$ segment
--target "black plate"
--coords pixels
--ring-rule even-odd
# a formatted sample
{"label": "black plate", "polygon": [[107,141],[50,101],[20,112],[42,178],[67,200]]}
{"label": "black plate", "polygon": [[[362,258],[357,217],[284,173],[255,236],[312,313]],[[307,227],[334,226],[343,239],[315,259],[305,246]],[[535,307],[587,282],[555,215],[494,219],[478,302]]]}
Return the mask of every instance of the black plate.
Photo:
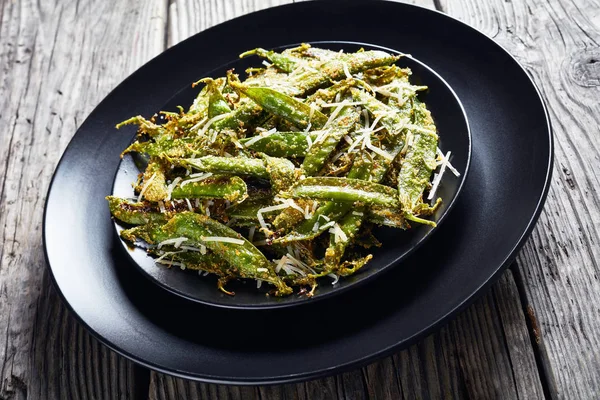
{"label": "black plate", "polygon": [[[109,347],[146,366],[179,376],[213,382],[248,384],[295,381],[331,374],[365,363],[404,347],[441,325],[480,294],[513,259],[534,226],[545,199],[551,175],[553,147],[547,112],[536,88],[524,70],[506,51],[480,32],[444,14],[400,3],[346,1],[342,8],[339,2],[303,2],[258,12],[225,23],[205,31],[168,50],[129,77],[94,110],[72,140],[58,166],[48,194],[44,222],[44,243],[51,274],[61,295],[80,321]],[[383,278],[328,299],[287,310],[250,311],[224,310],[187,301],[156,286],[128,264],[114,230],[103,196],[111,191],[116,166],[114,159],[128,139],[113,132],[114,123],[133,114],[150,114],[190,80],[244,50],[258,46],[275,47],[300,41],[345,40],[372,43],[408,52],[440,74],[458,94],[468,115],[472,136],[472,159],[468,178],[452,212],[433,236],[398,268],[390,268]]]}
{"label": "black plate", "polygon": [[[205,304],[228,308],[259,309],[286,307],[317,301],[364,283],[377,276],[391,266],[396,266],[406,257],[420,246],[436,229],[429,226],[415,224],[414,228],[408,231],[381,227],[373,233],[384,243],[380,249],[376,249],[374,259],[356,274],[347,278],[342,278],[334,285],[330,285],[331,278],[323,278],[313,297],[294,295],[281,298],[265,295],[269,284],[258,290],[254,281],[240,281],[229,284],[228,288],[235,292],[236,296],[228,296],[217,289],[215,276],[200,277],[195,271],[181,271],[176,268],[170,269],[158,264],[141,248],[132,249],[123,241],[124,250],[145,275],[164,288],[185,298]],[[402,67],[410,67],[412,71],[411,83],[429,86],[429,90],[420,94],[419,98],[426,103],[434,118],[440,135],[440,147],[444,153],[452,151],[451,162],[462,175],[458,177],[448,171],[443,177],[437,193],[444,201],[433,217],[439,226],[453,205],[466,178],[471,154],[470,134],[465,113],[456,95],[441,77],[421,62],[410,57],[402,57],[397,64]],[[122,197],[134,197],[132,185],[140,172],[132,156],[125,156],[120,164],[115,179],[113,194]],[[190,106],[198,91],[187,84],[160,109],[176,112],[178,105]],[[248,67],[261,65],[257,56],[232,61],[206,74],[212,77],[225,76],[227,70],[234,68],[241,74]],[[317,47],[350,52],[356,51],[362,47],[366,49],[380,49],[392,54],[396,51],[362,43],[342,42],[319,42],[311,44]],[[130,138],[135,135],[136,127],[130,127]],[[115,222],[116,231],[123,228]],[[202,76],[194,76],[192,82],[197,80]]]}

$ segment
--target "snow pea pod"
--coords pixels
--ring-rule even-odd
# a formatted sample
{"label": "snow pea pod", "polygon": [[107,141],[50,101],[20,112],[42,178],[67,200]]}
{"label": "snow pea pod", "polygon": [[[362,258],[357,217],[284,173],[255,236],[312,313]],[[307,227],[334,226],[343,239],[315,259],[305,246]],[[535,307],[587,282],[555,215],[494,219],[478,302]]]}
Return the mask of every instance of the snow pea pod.
{"label": "snow pea pod", "polygon": [[156,157],[163,158],[167,157],[176,158],[182,158],[196,156],[207,155],[207,150],[204,141],[200,140],[197,138],[181,138],[173,139],[167,135],[155,139],[155,141],[149,141],[141,142],[137,141],[131,144],[127,149],[123,151],[122,155],[132,152],[143,153]]}
{"label": "snow pea pod", "polygon": [[179,165],[186,166],[205,172],[252,176],[265,179],[269,179],[270,176],[263,160],[245,157],[232,157],[210,156],[206,156],[198,158],[173,159],[172,162]]}
{"label": "snow pea pod", "polygon": [[296,177],[294,164],[290,160],[283,158],[273,157],[263,154],[259,154],[264,161],[272,188],[275,193],[283,190],[287,190],[294,182]]}
{"label": "snow pea pod", "polygon": [[317,138],[318,133],[308,132],[277,132],[255,141],[253,137],[242,139],[239,141],[250,149],[264,153],[270,156],[279,157],[304,157],[308,150],[308,136],[312,142]]}
{"label": "snow pea pod", "polygon": [[252,55],[256,55],[262,58],[265,58],[272,62],[276,67],[285,72],[288,73],[292,72],[294,69],[302,60],[289,54],[284,54],[273,51],[268,51],[262,48],[257,48],[243,53],[238,57],[243,58]]}
{"label": "snow pea pod", "polygon": [[147,167],[143,174],[142,184],[138,188],[140,192],[140,197],[150,201],[159,201],[164,200],[168,197],[168,192],[166,183],[165,168],[162,161],[155,157],[151,157]]}
{"label": "snow pea pod", "polygon": [[[205,254],[195,251],[181,251],[175,248],[168,248],[168,252],[165,258],[165,252],[158,252],[151,250],[148,252],[158,257],[164,257],[162,263],[170,265],[173,261],[180,264],[182,269],[185,269],[197,271],[203,271],[221,276],[222,275],[227,275],[229,267],[230,266],[213,252],[206,252]],[[220,282],[219,284],[219,288],[229,294],[229,292],[225,291]]]}
{"label": "snow pea pod", "polygon": [[257,248],[234,230],[206,216],[189,212],[183,212],[177,214],[163,226],[146,225],[148,228],[146,232],[140,230],[132,236],[146,240],[149,244],[157,244],[156,238],[163,239],[186,238],[185,244],[195,246],[204,245],[216,255],[228,263],[227,275],[222,278],[222,284],[232,277],[255,279],[259,279],[272,284],[277,288],[275,295],[280,296],[292,293],[292,289],[275,273],[273,266]]}
{"label": "snow pea pod", "polygon": [[[313,239],[321,234],[328,229],[328,223],[332,221],[336,221],[341,218],[353,208],[353,203],[347,202],[339,202],[327,201],[320,205],[310,218],[305,220],[296,227],[295,230],[282,237],[274,239],[273,243],[285,244],[296,241],[307,240]],[[368,179],[370,174],[371,164],[369,160],[365,157],[361,157],[355,161],[352,170],[348,173],[348,177],[354,179]]]}
{"label": "snow pea pod", "polygon": [[[188,111],[189,114],[198,114],[204,116],[208,115],[208,108],[210,100],[210,91],[208,85],[205,85],[194,100]],[[216,87],[221,91],[225,85],[226,79],[221,77],[214,80]],[[199,81],[192,84],[192,88],[196,86],[202,81]]]}
{"label": "snow pea pod", "polygon": [[323,135],[321,140],[315,141],[307,153],[302,165],[302,168],[306,175],[311,176],[317,174],[323,167],[330,155],[336,147],[343,136],[347,134],[354,126],[354,124],[358,122],[360,114],[354,107],[343,107],[339,114],[339,117],[333,122],[333,126]]}
{"label": "snow pea pod", "polygon": [[225,129],[235,129],[242,128],[251,123],[252,121],[260,116],[263,110],[260,106],[254,102],[247,99],[242,99],[235,109],[228,113],[224,114],[224,118],[217,120],[211,125],[211,129],[218,131]]}
{"label": "snow pea pod", "polygon": [[349,88],[357,84],[356,80],[352,78],[353,79],[346,79],[342,81],[334,83],[332,86],[320,89],[311,95],[307,97],[305,103],[310,104],[315,102],[319,100],[328,103],[334,101],[334,100],[338,93],[343,93]]}
{"label": "snow pea pod", "polygon": [[382,225],[396,228],[405,229],[409,228],[409,225],[408,225],[401,209],[396,208],[376,207],[370,207],[365,214],[365,219],[369,221],[378,225]]}
{"label": "snow pea pod", "polygon": [[107,196],[106,199],[109,204],[109,209],[113,217],[126,224],[139,225],[150,223],[166,223],[167,217],[163,214],[154,206],[148,202],[133,202],[127,199],[120,198],[115,196]]}
{"label": "snow pea pod", "polygon": [[379,118],[381,125],[383,125],[391,136],[400,135],[404,130],[405,125],[409,122],[408,116],[402,114],[377,99],[373,96],[361,90],[354,88],[350,89],[354,101],[358,101],[364,103],[363,107],[365,107],[375,118]]}
{"label": "snow pea pod", "polygon": [[326,123],[328,118],[322,113],[299,100],[273,89],[266,87],[251,87],[240,83],[238,79],[230,75],[230,80],[229,84],[236,90],[250,98],[265,110],[286,120],[301,128],[305,128],[310,125],[318,129],[322,127]]}
{"label": "snow pea pod", "polygon": [[314,69],[309,70],[304,74],[296,76],[290,76],[290,80],[294,86],[298,88],[302,93],[306,93],[325,85],[332,80],[340,80],[346,78],[346,71],[353,74],[372,68],[391,64],[398,60],[400,56],[394,56],[379,50],[374,50],[354,53],[340,54],[320,64]]}
{"label": "snow pea pod", "polygon": [[282,197],[295,198],[302,198],[322,200],[327,200],[337,202],[361,202],[370,205],[378,205],[391,207],[395,207],[399,205],[398,194],[397,190],[384,185],[358,179],[331,177],[311,177],[300,181],[290,188],[288,192],[282,193]]}
{"label": "snow pea pod", "polygon": [[424,190],[428,187],[432,172],[436,167],[436,154],[438,139],[433,122],[428,111],[419,104],[415,109],[415,113],[422,128],[413,130],[413,140],[408,150],[401,167],[398,177],[398,194],[401,205],[407,219],[421,223],[426,223],[430,225],[435,226],[433,222],[416,217],[418,207],[424,202],[422,198]]}
{"label": "snow pea pod", "polygon": [[199,82],[205,83],[209,93],[208,108],[208,118],[210,119],[222,114],[228,113],[232,111],[227,101],[223,96],[221,92],[221,89],[216,81],[211,78],[202,78]]}
{"label": "snow pea pod", "polygon": [[259,210],[268,206],[272,204],[272,196],[265,196],[263,197],[251,197],[245,201],[241,203],[233,205],[225,210],[226,215],[230,218],[234,218],[239,220],[253,222],[258,224],[257,214]]}
{"label": "snow pea pod", "polygon": [[292,162],[284,158],[271,157],[266,155],[261,155],[262,159],[243,157],[234,157],[206,156],[198,158],[178,159],[170,160],[175,164],[193,168],[205,172],[251,176],[270,180],[275,192],[287,188],[293,183],[295,176],[295,169]]}
{"label": "snow pea pod", "polygon": [[200,198],[222,198],[232,202],[240,202],[248,197],[248,189],[246,183],[240,178],[236,176],[225,176],[215,175],[200,181],[196,181],[192,178],[182,181],[171,191],[171,199]]}
{"label": "snow pea pod", "polygon": [[138,125],[139,132],[146,134],[151,137],[157,137],[167,133],[166,129],[163,125],[159,125],[142,117],[143,116],[138,115],[121,122],[115,126],[117,130],[124,126],[129,125]]}

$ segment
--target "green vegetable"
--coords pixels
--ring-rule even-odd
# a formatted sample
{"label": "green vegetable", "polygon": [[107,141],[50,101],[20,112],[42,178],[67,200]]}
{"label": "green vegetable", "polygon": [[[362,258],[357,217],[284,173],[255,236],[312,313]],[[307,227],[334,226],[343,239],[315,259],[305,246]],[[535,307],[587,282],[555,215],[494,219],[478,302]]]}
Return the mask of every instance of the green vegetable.
{"label": "green vegetable", "polygon": [[368,264],[373,255],[359,256],[356,246],[370,247],[379,244],[371,230],[374,224],[408,230],[413,223],[436,225],[431,217],[442,200],[438,198],[432,206],[424,200],[430,193],[432,172],[439,165],[436,128],[427,107],[416,96],[427,87],[410,85],[410,70],[394,64],[400,57],[377,50],[346,53],[303,45],[280,52],[258,48],[242,53],[240,57],[254,55],[266,59],[264,67],[247,69],[248,78],[242,83],[232,69],[225,77],[205,77],[194,84],[204,84],[186,113],[182,106],[176,111],[161,111],[148,119],[138,115],[121,123],[117,127],[134,123],[138,129],[136,139],[123,153],[123,157],[134,157],[140,172],[133,191],[140,201],[107,196],[110,212],[117,221],[128,226],[120,233],[123,239],[135,245],[142,241],[149,243],[148,251],[160,264],[217,274],[219,290],[231,294],[225,286],[230,279],[253,279],[266,286],[276,296],[289,295],[295,289],[311,297],[323,276],[350,276]]}
{"label": "green vegetable", "polygon": [[328,200],[336,202],[361,202],[370,205],[378,205],[390,207],[395,207],[399,205],[398,194],[397,190],[384,185],[358,179],[330,177],[312,177],[300,181],[296,184],[287,192],[282,194],[282,196],[292,198],[302,198],[322,200]]}

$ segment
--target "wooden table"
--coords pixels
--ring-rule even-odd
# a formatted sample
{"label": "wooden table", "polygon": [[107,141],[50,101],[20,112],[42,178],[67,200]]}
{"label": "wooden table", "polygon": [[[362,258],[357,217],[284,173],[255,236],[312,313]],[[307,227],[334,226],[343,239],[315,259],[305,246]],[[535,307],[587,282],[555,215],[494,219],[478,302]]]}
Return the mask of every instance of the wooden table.
{"label": "wooden table", "polygon": [[548,105],[556,141],[553,180],[546,206],[532,235],[514,263],[485,296],[436,333],[400,353],[355,371],[311,382],[270,387],[233,387],[194,383],[146,370],[105,348],[77,323],[51,286],[45,264],[41,239],[43,206],[50,178],[63,150],[85,117],[115,85],[151,58],[190,35],[231,18],[260,9],[290,2],[286,0],[111,0],[0,0],[0,399],[114,399],[118,398],[295,399],[503,398],[508,399],[567,398],[600,399],[600,175],[595,172],[600,165],[600,2],[596,0],[416,0],[420,5],[441,10],[472,25],[494,38],[520,61],[537,84]]}

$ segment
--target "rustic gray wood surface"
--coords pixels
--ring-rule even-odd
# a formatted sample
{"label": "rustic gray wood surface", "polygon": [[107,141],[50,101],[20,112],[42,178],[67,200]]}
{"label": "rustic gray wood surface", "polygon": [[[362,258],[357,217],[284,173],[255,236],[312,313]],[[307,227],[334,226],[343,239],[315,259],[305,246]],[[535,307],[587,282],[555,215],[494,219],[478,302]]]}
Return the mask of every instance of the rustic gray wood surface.
{"label": "rustic gray wood surface", "polygon": [[198,31],[245,13],[290,2],[286,0],[77,0],[0,0],[0,399],[109,399],[122,398],[183,399],[326,399],[473,398],[477,399],[600,398],[600,265],[600,179],[595,172],[600,163],[600,2],[591,0],[418,0],[414,3],[448,13],[492,36],[525,66],[547,102],[555,133],[556,147],[553,184],[538,225],[517,260],[487,294],[441,330],[402,352],[361,369],[329,378],[304,383],[269,387],[234,387],[194,383],[142,369],[101,345],[76,322],[52,288],[46,271],[41,241],[42,209],[51,175],[66,145],[86,116],[113,87],[149,59]]}

